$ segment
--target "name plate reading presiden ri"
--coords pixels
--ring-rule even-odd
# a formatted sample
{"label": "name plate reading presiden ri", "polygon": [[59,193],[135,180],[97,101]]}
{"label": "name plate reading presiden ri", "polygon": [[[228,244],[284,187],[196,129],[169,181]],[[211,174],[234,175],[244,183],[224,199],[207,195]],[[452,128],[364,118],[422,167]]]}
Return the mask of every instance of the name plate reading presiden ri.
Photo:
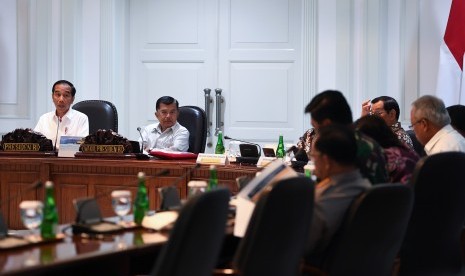
{"label": "name plate reading presiden ri", "polygon": [[18,151],[22,152],[26,151],[31,152],[36,152],[40,151],[40,145],[37,143],[4,143],[3,146],[3,150],[6,151]]}
{"label": "name plate reading presiden ri", "polygon": [[124,146],[122,145],[106,145],[88,144],[82,144],[80,148],[82,152],[93,153],[111,153],[113,154],[117,153],[121,154],[124,153]]}

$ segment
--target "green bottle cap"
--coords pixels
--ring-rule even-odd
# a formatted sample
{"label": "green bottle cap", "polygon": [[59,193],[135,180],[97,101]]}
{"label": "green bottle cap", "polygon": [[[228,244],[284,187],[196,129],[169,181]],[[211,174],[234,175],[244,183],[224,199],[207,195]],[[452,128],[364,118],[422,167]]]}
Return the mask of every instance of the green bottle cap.
{"label": "green bottle cap", "polygon": [[51,181],[46,181],[45,186],[47,188],[52,188],[53,186],[53,182]]}

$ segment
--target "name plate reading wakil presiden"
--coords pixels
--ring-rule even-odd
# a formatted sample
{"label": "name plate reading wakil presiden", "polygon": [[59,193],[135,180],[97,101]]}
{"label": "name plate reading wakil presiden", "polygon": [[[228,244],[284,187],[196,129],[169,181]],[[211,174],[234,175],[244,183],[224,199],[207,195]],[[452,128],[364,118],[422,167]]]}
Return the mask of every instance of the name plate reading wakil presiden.
{"label": "name plate reading wakil presiden", "polygon": [[6,151],[19,151],[23,152],[26,151],[32,152],[36,152],[40,151],[40,145],[37,143],[4,143],[3,146],[3,150]]}
{"label": "name plate reading wakil presiden", "polygon": [[229,164],[229,162],[228,157],[224,154],[211,154],[199,153],[197,158],[196,163],[210,165],[225,165]]}
{"label": "name plate reading wakil presiden", "polygon": [[81,146],[81,150],[82,152],[95,153],[113,153],[111,154],[120,153],[124,153],[124,146],[122,145],[106,145],[88,144],[82,144]]}

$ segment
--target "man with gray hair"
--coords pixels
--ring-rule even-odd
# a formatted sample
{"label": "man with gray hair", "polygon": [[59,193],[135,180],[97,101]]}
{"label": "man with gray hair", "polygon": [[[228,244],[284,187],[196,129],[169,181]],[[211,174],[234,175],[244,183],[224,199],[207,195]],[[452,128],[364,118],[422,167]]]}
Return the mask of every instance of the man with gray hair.
{"label": "man with gray hair", "polygon": [[426,95],[419,98],[412,103],[411,116],[410,115],[411,124],[408,128],[413,129],[418,140],[424,147],[426,154],[430,155],[441,152],[452,151],[456,151],[465,152],[465,138],[458,133],[450,124],[451,120],[445,106],[443,101],[436,97],[430,95]]}

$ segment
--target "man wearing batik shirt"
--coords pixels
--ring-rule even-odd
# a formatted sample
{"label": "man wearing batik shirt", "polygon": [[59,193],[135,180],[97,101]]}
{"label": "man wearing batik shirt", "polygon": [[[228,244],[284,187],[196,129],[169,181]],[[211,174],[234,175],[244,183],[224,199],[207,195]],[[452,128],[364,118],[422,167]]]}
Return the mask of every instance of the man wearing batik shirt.
{"label": "man wearing batik shirt", "polygon": [[399,140],[407,145],[411,148],[414,149],[412,141],[410,137],[402,127],[400,121],[399,123],[400,110],[399,106],[397,102],[394,98],[387,96],[381,96],[370,100],[365,101],[362,105],[362,112],[361,116],[371,115],[375,115],[381,117],[397,136]]}
{"label": "man wearing batik shirt", "polygon": [[[306,131],[310,134],[301,142],[302,148],[307,148],[307,137],[312,145],[315,142],[319,128],[333,124],[346,125],[348,126],[352,124],[352,113],[349,104],[341,92],[333,90],[326,90],[316,95],[306,107],[304,112],[310,114],[311,118],[311,123],[314,130]],[[372,184],[384,183],[388,182],[388,176],[385,157],[383,149],[372,139],[362,133],[354,132],[357,144],[357,164],[363,177],[367,178]],[[311,149],[306,153],[310,158],[312,153]]]}

